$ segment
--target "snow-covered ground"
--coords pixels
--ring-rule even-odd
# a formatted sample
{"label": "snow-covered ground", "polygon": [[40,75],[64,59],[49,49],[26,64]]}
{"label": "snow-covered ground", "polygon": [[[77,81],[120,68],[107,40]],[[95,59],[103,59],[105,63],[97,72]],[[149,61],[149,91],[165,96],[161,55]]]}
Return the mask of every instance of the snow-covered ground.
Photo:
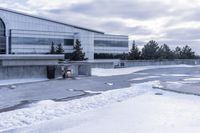
{"label": "snow-covered ground", "polygon": [[132,81],[143,80],[148,79],[157,78],[161,76],[146,76],[144,77],[136,78],[129,80]]}
{"label": "snow-covered ground", "polygon": [[[158,71],[152,75],[146,71],[142,73],[142,70],[162,68],[171,68],[176,67],[178,71],[180,67],[188,68],[193,67],[198,67],[200,66],[180,65],[164,65],[162,66],[147,66],[116,69],[102,69],[96,68],[92,70],[92,74],[96,76],[102,76],[125,75],[141,71],[137,76],[130,75],[126,80],[134,84],[130,87],[107,91],[101,91],[97,89],[89,90],[83,92],[94,94],[101,93],[101,94],[74,100],[62,102],[57,102],[50,100],[41,101],[27,106],[26,108],[0,113],[0,132],[9,133],[52,133],[98,133],[148,133],[146,132],[155,133],[175,133],[179,132],[184,133],[188,132],[197,133],[200,129],[200,97],[196,96],[179,94],[175,93],[158,90],[164,87],[175,88],[180,89],[186,83],[200,83],[199,76],[195,69],[192,74],[187,68],[186,74],[182,73],[172,73],[177,71],[167,72]],[[28,80],[14,81],[6,81],[1,83],[7,83],[4,85],[29,82]],[[108,81],[102,83],[111,87],[116,85],[116,82]],[[165,78],[172,77],[173,80],[160,80],[164,77]],[[23,95],[16,95],[19,99],[23,99]],[[17,90],[18,88],[14,89],[9,89],[9,91],[13,91]],[[0,95],[0,99],[4,102],[4,98]],[[69,91],[74,92],[73,86]],[[31,80],[31,82],[38,81],[38,80]],[[121,80],[125,81],[125,78],[117,80]],[[175,81],[176,77],[180,77]],[[149,81],[145,83],[143,80]],[[8,90],[4,88],[6,93]],[[62,92],[67,94],[70,92]],[[103,77],[106,78],[113,78],[111,77]],[[25,96],[28,94],[24,92]],[[49,94],[56,95],[51,93]]]}
{"label": "snow-covered ground", "polygon": [[195,67],[190,65],[186,65],[182,64],[184,65],[168,65],[152,66],[139,66],[126,68],[114,69],[109,69],[97,68],[93,68],[92,71],[92,75],[97,76],[109,76],[124,75],[129,74],[140,71],[145,70],[151,69],[164,68],[183,67]]}
{"label": "snow-covered ground", "polygon": [[139,84],[133,84],[131,87],[103,92],[99,95],[75,100],[67,102],[63,102],[43,101],[32,105],[28,108],[2,113],[0,115],[0,131],[14,132],[19,133],[36,133],[34,132],[42,133],[46,132],[63,133],[135,133],[180,133],[184,133],[188,132],[197,133],[200,129],[200,97],[179,94],[152,89],[152,87],[160,87],[159,81],[153,81]]}
{"label": "snow-covered ground", "polygon": [[185,81],[200,81],[200,78],[198,77],[194,77],[196,78],[187,78],[183,80]]}

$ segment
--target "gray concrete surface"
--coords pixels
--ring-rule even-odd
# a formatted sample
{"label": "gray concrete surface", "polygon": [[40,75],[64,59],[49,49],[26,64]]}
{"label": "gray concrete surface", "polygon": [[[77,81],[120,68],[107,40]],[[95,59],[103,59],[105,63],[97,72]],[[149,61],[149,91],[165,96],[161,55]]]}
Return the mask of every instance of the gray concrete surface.
{"label": "gray concrete surface", "polygon": [[64,59],[64,55],[1,55],[0,58],[0,66],[6,67],[7,66],[41,66],[56,65],[58,64],[58,60],[60,59]]}
{"label": "gray concrete surface", "polygon": [[122,60],[119,62],[124,63],[125,67],[141,66],[157,65],[176,65],[180,64],[195,65],[200,64],[200,59],[176,59],[174,60],[161,60],[163,61],[156,60],[158,61],[154,60],[132,60],[134,61],[130,60]]}
{"label": "gray concrete surface", "polygon": [[[87,61],[91,64],[92,68],[112,68],[116,66],[118,67],[122,66],[121,67],[126,67],[141,66],[158,65],[176,65],[180,64],[195,65],[199,65],[200,63],[200,59],[182,59],[166,60],[161,60],[163,61],[157,60],[114,60],[110,59],[112,60],[101,60]],[[124,64],[123,66],[120,65]]]}
{"label": "gray concrete surface", "polygon": [[[195,67],[171,68],[165,68],[149,70],[140,71],[132,74],[115,76],[107,77],[80,77],[74,80],[73,79],[67,80],[54,80],[43,82],[25,84],[17,85],[15,89],[11,89],[7,86],[0,87],[0,112],[7,111],[18,108],[31,103],[43,100],[52,100],[59,101],[79,98],[79,97],[92,95],[85,92],[86,90],[95,91],[105,91],[113,89],[118,89],[128,87],[132,84],[136,83],[140,83],[157,80],[161,81],[164,86],[166,90],[172,90],[176,91],[177,90],[181,92],[192,92],[200,96],[200,87],[198,87],[200,84],[200,80],[193,83],[188,82],[184,82],[184,79],[189,78],[196,77],[200,77],[200,67],[194,66]],[[178,87],[167,85],[172,82],[177,82],[182,84]],[[133,80],[137,78],[142,78],[139,80]],[[108,83],[113,83],[113,85],[109,85]],[[150,78],[146,78],[147,76],[151,76]],[[179,74],[176,76],[175,74]],[[181,74],[185,74],[181,76]]]}

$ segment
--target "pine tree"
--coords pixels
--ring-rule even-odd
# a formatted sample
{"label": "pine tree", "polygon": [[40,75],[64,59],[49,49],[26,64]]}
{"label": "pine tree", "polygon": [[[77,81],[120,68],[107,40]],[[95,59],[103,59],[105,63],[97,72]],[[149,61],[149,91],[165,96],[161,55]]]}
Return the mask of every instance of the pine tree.
{"label": "pine tree", "polygon": [[146,44],[142,50],[142,58],[144,59],[148,59],[146,60],[151,59],[158,59],[158,51],[159,47],[157,42],[152,40],[150,41]]}
{"label": "pine tree", "polygon": [[140,59],[141,55],[141,53],[139,49],[135,44],[134,42],[132,46],[131,52],[129,52],[128,59],[131,60],[136,60]]}
{"label": "pine tree", "polygon": [[52,41],[50,52],[50,54],[55,54],[56,53],[55,50],[54,43]]}
{"label": "pine tree", "polygon": [[177,46],[174,51],[173,54],[174,52],[174,58],[176,59],[180,59],[181,57],[181,48]]}
{"label": "pine tree", "polygon": [[170,48],[167,44],[165,44],[161,46],[158,50],[158,58],[161,59],[173,59],[174,57],[173,53]]}
{"label": "pine tree", "polygon": [[197,56],[195,56],[195,52],[193,52],[191,48],[187,45],[182,48],[180,58],[183,59],[193,59]]}
{"label": "pine tree", "polygon": [[128,58],[128,54],[123,52],[123,54],[119,56],[121,56],[121,58],[119,59],[123,60],[127,60]]}
{"label": "pine tree", "polygon": [[83,49],[81,47],[81,43],[77,38],[75,45],[73,49],[74,49],[74,52],[73,52],[71,57],[70,60],[75,61],[81,61],[85,60],[85,53],[82,52]]}
{"label": "pine tree", "polygon": [[58,44],[56,48],[56,52],[54,53],[59,54],[64,54],[64,50],[61,44]]}

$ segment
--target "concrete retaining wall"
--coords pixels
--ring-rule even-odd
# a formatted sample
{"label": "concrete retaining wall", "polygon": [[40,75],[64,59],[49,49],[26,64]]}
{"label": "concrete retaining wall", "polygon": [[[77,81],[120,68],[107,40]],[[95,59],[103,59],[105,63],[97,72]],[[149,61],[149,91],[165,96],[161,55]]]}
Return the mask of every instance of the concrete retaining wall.
{"label": "concrete retaining wall", "polygon": [[[91,76],[91,68],[114,68],[114,66],[119,67],[123,66],[122,65],[123,63],[124,67],[142,66],[159,65],[175,65],[182,64],[195,65],[199,65],[200,63],[200,59],[196,59],[176,60],[165,60],[161,61],[145,60],[136,60],[132,61],[122,60],[123,61],[117,60],[113,60],[93,61],[73,62],[69,62],[65,64],[58,64],[58,60],[62,58],[61,56],[54,56],[50,57],[44,56],[36,57],[32,56],[28,57],[29,56],[20,57],[18,56],[13,58],[12,57],[2,58],[1,56],[0,61],[0,80],[10,79],[14,79],[35,78],[47,78],[47,66],[55,66],[55,78],[60,77],[62,76],[62,72],[61,67],[64,65],[68,69],[72,70],[72,73],[75,77],[80,75]],[[27,62],[28,59],[28,64]]]}
{"label": "concrete retaining wall", "polygon": [[10,66],[12,67],[0,67],[0,80],[11,79],[17,79],[34,78],[46,78],[47,76],[46,66],[12,66],[14,67]]}
{"label": "concrete retaining wall", "polygon": [[72,70],[73,76],[76,76],[74,77],[81,75],[87,76],[91,76],[91,64],[87,62],[82,61],[84,62],[79,61],[81,62],[69,62],[68,67],[68,69]]}
{"label": "concrete retaining wall", "polygon": [[[13,79],[35,78],[47,78],[47,66],[57,66],[60,59],[64,59],[64,55],[1,55],[0,58],[0,80]],[[62,70],[58,70],[61,68],[56,68],[56,76],[61,75],[60,72]]]}
{"label": "concrete retaining wall", "polygon": [[99,60],[89,61],[87,62],[90,63],[91,67],[94,68],[114,68],[115,65],[119,64],[120,60],[118,59],[107,59],[103,60],[101,59],[97,59]]}
{"label": "concrete retaining wall", "polygon": [[177,59],[175,60],[164,60],[160,61],[150,60],[106,60],[108,61],[104,60],[99,60],[91,62],[88,63],[90,63],[92,68],[106,68],[123,67],[127,67],[142,66],[159,65],[176,65],[180,64],[195,65],[199,65],[200,63],[200,59]]}
{"label": "concrete retaining wall", "polygon": [[121,61],[119,62],[124,63],[125,67],[141,66],[157,65],[177,65],[181,64],[192,65],[198,65],[200,64],[200,60],[198,59],[186,59],[180,60],[182,59],[179,59],[175,60],[165,60],[161,61],[147,60],[142,60],[126,61]]}
{"label": "concrete retaining wall", "polygon": [[99,63],[91,63],[91,67],[94,68],[113,68],[114,67],[114,63],[112,62],[101,62],[103,63],[97,62]]}

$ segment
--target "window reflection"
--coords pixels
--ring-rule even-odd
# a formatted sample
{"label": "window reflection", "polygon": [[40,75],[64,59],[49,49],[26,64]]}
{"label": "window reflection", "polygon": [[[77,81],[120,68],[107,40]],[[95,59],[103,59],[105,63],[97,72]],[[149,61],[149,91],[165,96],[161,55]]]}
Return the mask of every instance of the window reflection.
{"label": "window reflection", "polygon": [[104,40],[95,40],[94,42],[94,46],[99,47],[128,47],[128,41],[118,41]]}
{"label": "window reflection", "polygon": [[6,43],[5,30],[5,26],[4,22],[0,19],[0,54],[5,54],[6,52]]}
{"label": "window reflection", "polygon": [[37,45],[51,45],[52,43],[52,41],[55,45],[59,44],[63,44],[67,46],[73,46],[74,42],[74,40],[72,39],[67,39],[51,38],[41,38],[25,37],[12,37],[12,44],[23,44],[28,45],[28,44],[32,45],[30,44]]}

